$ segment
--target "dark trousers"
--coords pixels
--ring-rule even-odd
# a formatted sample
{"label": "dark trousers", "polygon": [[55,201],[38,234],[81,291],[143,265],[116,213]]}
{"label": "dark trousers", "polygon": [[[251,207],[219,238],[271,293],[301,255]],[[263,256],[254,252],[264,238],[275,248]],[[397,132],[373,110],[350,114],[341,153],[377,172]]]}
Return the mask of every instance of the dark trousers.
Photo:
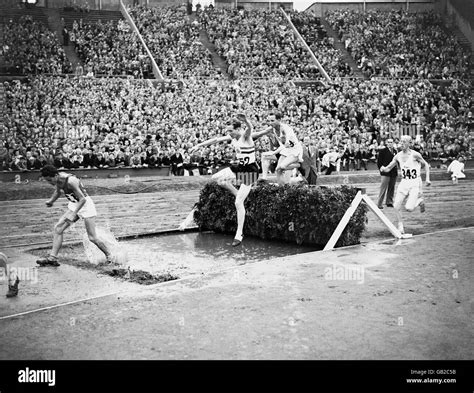
{"label": "dark trousers", "polygon": [[329,167],[324,167],[321,169],[326,170],[325,175],[329,175],[334,171],[336,170],[336,166],[331,164],[330,163]]}
{"label": "dark trousers", "polygon": [[393,200],[396,181],[396,177],[386,176],[381,176],[381,182],[379,196],[377,205],[380,207],[383,206],[383,201],[386,194],[386,204],[393,204]]}
{"label": "dark trousers", "polygon": [[317,183],[317,173],[314,169],[310,167],[309,173],[306,178],[306,179],[310,185],[316,185]]}

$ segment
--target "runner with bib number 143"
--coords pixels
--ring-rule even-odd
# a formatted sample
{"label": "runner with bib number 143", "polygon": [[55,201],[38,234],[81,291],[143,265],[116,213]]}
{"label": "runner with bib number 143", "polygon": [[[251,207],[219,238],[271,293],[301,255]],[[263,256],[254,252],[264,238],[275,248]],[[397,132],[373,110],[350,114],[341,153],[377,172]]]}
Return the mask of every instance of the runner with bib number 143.
{"label": "runner with bib number 143", "polygon": [[396,154],[391,162],[388,166],[382,166],[380,169],[381,172],[390,172],[397,164],[400,166],[402,178],[397,190],[395,198],[394,207],[396,211],[398,220],[398,228],[403,235],[404,229],[401,211],[403,203],[406,199],[405,209],[411,213],[418,205],[422,214],[425,210],[425,204],[422,195],[422,190],[421,167],[424,167],[426,174],[426,186],[431,185],[429,165],[418,152],[410,149],[410,145],[412,140],[410,136],[401,136],[402,151]]}

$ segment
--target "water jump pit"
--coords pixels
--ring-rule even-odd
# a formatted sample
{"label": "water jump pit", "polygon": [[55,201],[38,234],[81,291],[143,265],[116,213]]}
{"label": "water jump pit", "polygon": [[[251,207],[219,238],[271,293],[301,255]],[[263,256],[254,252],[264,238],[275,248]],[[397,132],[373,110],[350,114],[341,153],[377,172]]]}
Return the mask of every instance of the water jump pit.
{"label": "water jump pit", "polygon": [[[109,233],[107,242],[114,245],[114,254],[117,263],[113,266],[105,264],[105,255],[84,236],[82,244],[66,245],[62,247],[59,256],[60,263],[74,266],[78,268],[91,270],[123,280],[143,285],[149,285],[197,275],[203,275],[241,265],[287,256],[317,251],[323,249],[313,245],[300,245],[275,241],[269,241],[251,237],[245,238],[242,244],[236,248],[231,246],[233,236],[215,233],[211,231],[200,232],[194,231],[188,231],[181,233],[169,233],[124,240],[117,242]],[[31,254],[38,256],[47,255],[49,249],[30,249]]]}

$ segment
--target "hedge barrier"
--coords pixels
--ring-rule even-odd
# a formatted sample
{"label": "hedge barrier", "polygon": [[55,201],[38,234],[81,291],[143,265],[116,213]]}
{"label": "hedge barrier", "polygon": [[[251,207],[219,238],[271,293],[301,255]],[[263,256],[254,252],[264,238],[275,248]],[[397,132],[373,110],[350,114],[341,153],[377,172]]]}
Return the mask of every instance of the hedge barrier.
{"label": "hedge barrier", "polygon": [[[291,185],[280,186],[263,181],[259,181],[252,189],[245,202],[246,214],[244,229],[244,236],[255,236],[259,238],[324,246],[328,241],[346,211],[349,207],[357,192],[356,188],[344,185],[330,188],[304,185]],[[228,191],[219,186],[214,182],[210,182],[201,190],[199,200],[195,207],[194,220],[201,231],[210,230],[219,233],[235,233],[237,226],[237,218],[235,204],[235,197]],[[361,203],[337,242],[336,247],[359,244],[361,236],[367,222],[367,206]]]}

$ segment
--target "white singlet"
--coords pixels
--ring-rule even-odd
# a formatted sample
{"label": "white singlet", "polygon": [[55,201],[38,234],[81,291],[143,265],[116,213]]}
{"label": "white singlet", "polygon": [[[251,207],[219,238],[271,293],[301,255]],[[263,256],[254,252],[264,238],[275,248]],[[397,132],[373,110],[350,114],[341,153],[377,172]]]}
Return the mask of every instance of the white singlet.
{"label": "white singlet", "polygon": [[280,124],[280,131],[285,134],[286,140],[285,146],[281,152],[281,156],[289,156],[291,155],[296,156],[302,159],[303,151],[302,144],[298,139],[293,129],[289,126],[285,124]]}
{"label": "white singlet", "polygon": [[259,167],[256,162],[255,145],[252,138],[246,139],[242,136],[238,139],[232,139],[231,144],[235,150],[239,164],[221,170],[212,176],[213,180],[218,181],[237,180],[246,185],[252,185],[258,178]]}
{"label": "white singlet", "polygon": [[402,163],[401,158],[401,154],[397,159],[400,165],[401,169],[401,176],[402,178],[397,191],[403,194],[408,194],[411,189],[416,188],[421,188],[422,184],[421,175],[421,163],[415,159],[414,151],[410,151],[409,155],[405,162]]}
{"label": "white singlet", "polygon": [[245,166],[256,162],[255,147],[254,142],[252,138],[246,139],[242,136],[237,140],[233,138],[231,144],[235,150],[236,154],[236,158],[238,159],[240,165]]}
{"label": "white singlet", "polygon": [[414,158],[414,153],[411,151],[406,161],[402,163],[401,160],[401,155],[398,159],[401,167],[401,171],[402,181],[408,181],[413,183],[418,182],[421,178],[421,163]]}

